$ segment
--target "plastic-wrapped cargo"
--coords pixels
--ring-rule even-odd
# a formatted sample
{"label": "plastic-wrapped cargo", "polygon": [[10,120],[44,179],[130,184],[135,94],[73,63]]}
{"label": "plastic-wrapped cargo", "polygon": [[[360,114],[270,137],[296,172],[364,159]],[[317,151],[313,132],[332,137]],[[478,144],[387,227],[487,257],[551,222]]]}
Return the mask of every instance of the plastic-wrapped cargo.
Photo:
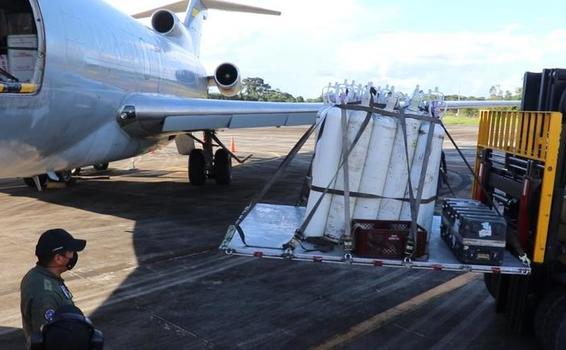
{"label": "plastic-wrapped cargo", "polygon": [[[317,136],[317,140],[312,168],[312,187],[326,188],[333,178],[334,174],[340,163],[342,147],[342,133],[341,110],[335,107],[326,110],[323,123]],[[304,238],[323,237],[331,202],[331,196],[327,195],[321,200],[320,204],[303,232]],[[311,189],[307,204],[306,213],[310,213],[323,193],[316,189]]]}
{"label": "plastic-wrapped cargo", "polygon": [[[442,148],[444,137],[444,132],[441,126],[437,125],[434,129],[429,157],[425,160],[428,137],[429,137],[430,123],[425,123],[421,126],[420,130],[415,153],[411,167],[410,179],[415,197],[419,190],[419,183],[423,167],[426,160],[427,166],[426,173],[424,177],[423,189],[421,197],[421,201],[418,212],[417,223],[427,230],[427,232],[431,232],[432,220],[434,212],[435,200],[437,189]],[[402,220],[411,220],[411,208],[409,202],[403,202],[399,219]],[[409,198],[408,187],[403,197]]]}
{"label": "plastic-wrapped cargo", "polygon": [[[412,219],[408,204],[409,199],[408,186],[409,176],[416,196],[420,189],[418,187],[424,162],[428,164],[426,173],[422,174],[424,180],[418,217],[414,219],[430,233],[431,229],[437,185],[443,137],[443,129],[439,126],[435,126],[432,141],[428,137],[428,131],[433,121],[423,121],[421,117],[430,117],[429,113],[420,109],[423,96],[418,88],[409,103],[403,119],[396,110],[398,99],[404,95],[389,91],[376,95],[376,104],[386,107],[380,112],[375,112],[348,157],[347,164],[339,168],[343,154],[351,147],[367,115],[368,111],[336,106],[328,110],[318,138],[312,170],[312,184],[307,206],[307,218],[321,197],[323,190],[328,186],[329,190],[307,224],[303,234],[305,238],[321,237],[338,244],[353,219],[406,221]],[[345,201],[345,183],[344,168],[348,166],[348,182],[349,202]],[[343,111],[348,120],[347,129],[343,129],[342,120]],[[346,208],[349,204],[348,215]]]}
{"label": "plastic-wrapped cargo", "polygon": [[412,164],[419,134],[420,121],[413,119],[406,119],[407,153],[405,147],[405,137],[402,126],[400,125],[401,121],[397,119],[397,130],[388,168],[386,174],[386,182],[384,188],[383,195],[385,198],[381,201],[380,206],[375,218],[381,220],[399,220],[403,201],[397,199],[405,197],[409,175],[407,171],[407,158],[406,154],[408,153],[409,164]]}
{"label": "plastic-wrapped cargo", "polygon": [[[370,143],[369,142],[368,153],[373,155],[365,164],[362,177],[359,188],[359,192],[377,196],[384,196],[384,192],[386,188],[387,174],[383,169],[389,169],[397,127],[397,123],[394,118],[377,115],[372,115],[373,125]],[[358,198],[355,207],[353,217],[357,219],[375,219],[382,201],[382,199]]]}

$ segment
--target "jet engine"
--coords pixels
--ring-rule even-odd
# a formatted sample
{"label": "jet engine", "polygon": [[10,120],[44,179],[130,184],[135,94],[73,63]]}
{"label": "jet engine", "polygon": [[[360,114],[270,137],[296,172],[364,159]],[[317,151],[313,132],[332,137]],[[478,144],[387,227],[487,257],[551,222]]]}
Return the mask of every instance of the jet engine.
{"label": "jet engine", "polygon": [[171,11],[164,9],[160,9],[153,13],[151,20],[151,27],[157,32],[173,40],[182,46],[189,48],[192,47],[192,39],[187,29],[179,18]]}
{"label": "jet engine", "polygon": [[229,97],[234,96],[240,92],[241,88],[241,79],[240,74],[238,68],[234,65],[230,63],[223,63],[216,68],[213,78],[213,85],[217,86],[222,95]]}

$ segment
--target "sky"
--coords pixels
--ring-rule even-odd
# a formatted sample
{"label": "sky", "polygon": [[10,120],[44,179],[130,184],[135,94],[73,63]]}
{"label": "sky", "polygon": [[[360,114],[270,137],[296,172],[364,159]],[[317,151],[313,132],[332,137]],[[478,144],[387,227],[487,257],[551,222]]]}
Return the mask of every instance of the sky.
{"label": "sky", "polygon": [[[238,66],[243,77],[261,77],[274,88],[307,98],[319,96],[323,87],[336,81],[353,80],[359,83],[373,82],[377,86],[394,85],[397,90],[410,93],[417,84],[424,90],[437,87],[446,94],[460,94],[466,96],[488,96],[490,87],[498,83],[503,91],[521,87],[524,71],[538,72],[545,68],[566,68],[566,28],[563,17],[564,3],[558,0],[520,1],[501,0],[497,1],[399,0],[393,1],[369,0],[230,0],[282,11],[282,16],[266,16],[209,10],[208,19],[204,24],[201,48],[201,61],[211,74],[219,63],[232,62]],[[121,10],[130,14],[164,5],[175,0],[105,0]]]}

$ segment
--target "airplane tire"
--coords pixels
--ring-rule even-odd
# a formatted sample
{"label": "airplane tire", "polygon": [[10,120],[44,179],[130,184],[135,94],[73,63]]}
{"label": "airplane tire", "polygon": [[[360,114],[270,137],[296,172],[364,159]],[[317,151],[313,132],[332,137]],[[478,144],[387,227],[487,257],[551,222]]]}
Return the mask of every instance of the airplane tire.
{"label": "airplane tire", "polygon": [[534,329],[536,337],[543,346],[543,349],[566,349],[566,338],[562,333],[566,328],[566,292],[562,289],[560,290],[551,292],[542,299],[536,310],[534,321]]}
{"label": "airplane tire", "polygon": [[[47,184],[48,177],[46,174],[42,174],[38,176],[41,187],[45,187]],[[29,187],[31,188],[35,188],[36,186],[34,181],[32,177],[28,177],[30,178],[23,178],[24,183]]]}
{"label": "airplane tire", "polygon": [[202,149],[193,149],[190,153],[188,163],[188,172],[189,180],[191,184],[197,186],[201,186],[205,184],[206,180],[205,161],[204,154]]}
{"label": "airplane tire", "polygon": [[95,170],[100,171],[107,170],[109,166],[109,163],[108,162],[104,163],[94,164],[93,166]]}
{"label": "airplane tire", "polygon": [[225,150],[221,148],[215,152],[214,161],[214,170],[215,180],[218,185],[229,185],[231,181],[231,155]]}

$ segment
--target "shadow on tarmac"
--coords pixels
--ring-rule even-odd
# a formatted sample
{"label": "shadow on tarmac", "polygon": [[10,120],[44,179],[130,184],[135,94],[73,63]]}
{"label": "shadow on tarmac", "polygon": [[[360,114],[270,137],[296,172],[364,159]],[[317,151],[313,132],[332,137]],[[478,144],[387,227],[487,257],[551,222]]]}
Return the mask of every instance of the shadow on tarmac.
{"label": "shadow on tarmac", "polygon": [[[305,348],[319,344],[361,322],[454,277],[457,274],[397,269],[372,270],[322,264],[301,264],[276,261],[261,261],[224,256],[216,250],[224,236],[227,226],[232,224],[252,198],[275,171],[282,159],[254,162],[233,168],[234,181],[230,187],[217,186],[211,183],[199,188],[168,179],[169,171],[140,170],[128,173],[111,170],[99,175],[143,177],[158,177],[151,182],[118,180],[81,182],[64,190],[39,193],[24,188],[7,192],[14,196],[32,197],[45,202],[136,221],[132,236],[138,266],[101,306],[90,315],[93,321],[105,334],[107,349],[147,349],[168,348],[177,349],[230,348],[253,349],[260,348],[283,349],[293,347]],[[297,202],[310,157],[302,153],[268,195],[266,202],[288,204]],[[458,167],[452,168],[453,150],[447,152],[449,178],[457,183],[452,186],[457,194],[469,193],[470,181]],[[23,333],[19,330],[1,338],[2,349],[23,349]],[[418,338],[423,349],[437,341],[434,337],[422,338],[416,334],[403,333],[403,337]],[[492,314],[487,322],[499,324],[504,321]],[[488,339],[478,343],[485,349],[491,348]],[[456,312],[460,299],[454,301],[450,312]],[[519,349],[530,348],[518,346],[512,338],[508,343]],[[485,298],[485,290],[475,293]],[[404,349],[401,342],[395,349]],[[442,188],[441,195],[450,193]],[[464,302],[473,306],[474,300]]]}

